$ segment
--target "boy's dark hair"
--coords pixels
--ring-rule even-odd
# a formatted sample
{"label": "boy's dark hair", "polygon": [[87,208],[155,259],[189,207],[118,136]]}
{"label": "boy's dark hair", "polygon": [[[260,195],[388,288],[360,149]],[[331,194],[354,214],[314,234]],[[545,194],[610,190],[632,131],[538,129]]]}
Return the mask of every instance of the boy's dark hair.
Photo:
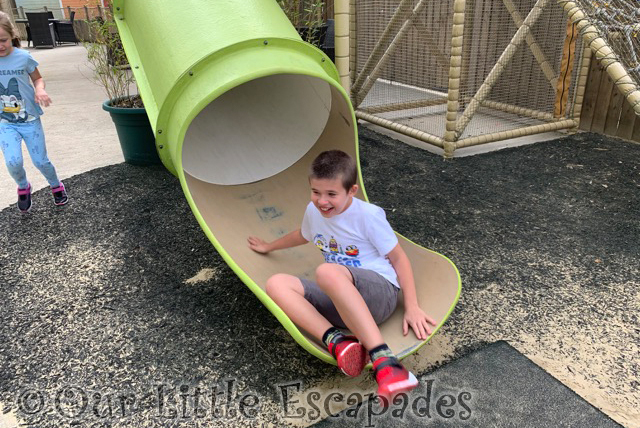
{"label": "boy's dark hair", "polygon": [[334,179],[341,178],[343,186],[347,192],[357,183],[357,166],[355,160],[345,152],[338,150],[325,151],[319,154],[312,163],[309,178],[320,179]]}

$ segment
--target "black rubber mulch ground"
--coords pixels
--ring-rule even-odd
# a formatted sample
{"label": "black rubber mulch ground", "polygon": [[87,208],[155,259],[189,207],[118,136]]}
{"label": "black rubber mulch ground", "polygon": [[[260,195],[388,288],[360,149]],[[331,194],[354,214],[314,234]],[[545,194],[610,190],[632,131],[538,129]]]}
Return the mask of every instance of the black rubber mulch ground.
{"label": "black rubber mulch ground", "polygon": [[[335,377],[335,369],[302,350],[223,262],[196,223],[176,179],[161,167],[143,168],[122,164],[98,169],[66,180],[72,200],[68,207],[54,207],[46,190],[35,193],[33,213],[20,216],[14,205],[0,212],[0,402],[30,423],[40,427],[81,426],[243,426],[265,422],[283,423],[278,384],[299,380],[307,385]],[[482,301],[471,297],[488,287],[510,299],[495,316],[505,331],[527,331],[535,335],[541,323],[571,305],[575,290],[562,288],[568,274],[583,288],[598,317],[614,316],[631,327],[621,340],[639,343],[636,294],[640,235],[640,145],[582,133],[556,141],[446,161],[440,157],[363,129],[361,133],[361,162],[369,199],[384,208],[394,228],[414,241],[449,256],[457,265],[463,278],[463,296],[446,328],[447,334],[460,337],[455,357],[485,343],[473,333],[484,310]],[[179,389],[185,394],[209,393],[218,381],[220,390],[231,382],[235,391],[252,392],[245,404],[259,401],[258,419],[252,422],[237,411],[235,415],[193,413],[193,397],[186,417],[181,419]],[[213,275],[207,281],[186,283],[205,268]],[[542,259],[572,266],[570,272],[550,268]],[[624,359],[625,374],[638,373],[638,364]],[[622,284],[613,297],[609,283]],[[532,308],[514,315],[509,308]],[[170,401],[159,406],[160,393]],[[242,225],[238,225],[239,240],[244,238]]]}

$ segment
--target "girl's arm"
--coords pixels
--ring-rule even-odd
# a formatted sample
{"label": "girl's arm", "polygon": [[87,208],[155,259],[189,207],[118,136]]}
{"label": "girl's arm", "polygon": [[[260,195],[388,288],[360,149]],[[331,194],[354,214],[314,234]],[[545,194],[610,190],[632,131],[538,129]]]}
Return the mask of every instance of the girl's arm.
{"label": "girl's arm", "polygon": [[298,229],[269,243],[257,237],[252,236],[248,238],[248,242],[249,246],[252,250],[262,254],[266,254],[272,251],[293,247],[304,244],[308,242],[302,235],[300,229]]}
{"label": "girl's arm", "polygon": [[407,336],[410,326],[413,330],[419,340],[426,340],[432,331],[430,325],[436,325],[433,319],[426,314],[418,305],[415,283],[411,266],[409,259],[399,243],[391,252],[387,255],[398,276],[398,280],[403,292],[405,312],[403,322],[403,334]]}
{"label": "girl's arm", "polygon": [[45,82],[37,68],[29,75],[32,81],[35,89],[35,102],[47,108],[52,102],[49,96],[45,90]]}

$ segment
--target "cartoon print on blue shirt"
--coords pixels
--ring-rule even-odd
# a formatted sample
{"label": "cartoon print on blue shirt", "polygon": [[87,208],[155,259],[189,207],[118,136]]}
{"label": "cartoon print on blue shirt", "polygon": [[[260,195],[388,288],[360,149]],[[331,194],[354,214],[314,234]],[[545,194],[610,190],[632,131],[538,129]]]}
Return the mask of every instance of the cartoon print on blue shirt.
{"label": "cartoon print on blue shirt", "polygon": [[0,114],[0,118],[12,123],[19,123],[26,122],[28,115],[25,108],[25,103],[19,91],[18,82],[16,78],[11,78],[6,88],[0,82],[0,106],[2,107],[2,111]]}
{"label": "cartoon print on blue shirt", "polygon": [[328,245],[326,238],[320,234],[316,234],[313,240],[316,246],[322,253],[327,263],[335,263],[347,266],[362,267],[362,262],[358,260],[359,250],[356,245],[348,245],[345,252],[333,236],[330,238]]}

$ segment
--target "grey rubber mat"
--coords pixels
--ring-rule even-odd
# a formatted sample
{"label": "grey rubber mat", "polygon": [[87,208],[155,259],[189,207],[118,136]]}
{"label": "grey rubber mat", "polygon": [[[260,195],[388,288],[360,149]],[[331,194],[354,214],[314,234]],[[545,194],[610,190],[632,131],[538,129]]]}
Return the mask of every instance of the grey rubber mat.
{"label": "grey rubber mat", "polygon": [[406,426],[461,427],[555,427],[616,427],[620,426],[504,341],[491,344],[419,378],[420,386],[409,394],[399,397],[385,409],[381,407],[378,399],[374,398],[313,425],[315,427],[337,426],[342,427],[402,427]]}

